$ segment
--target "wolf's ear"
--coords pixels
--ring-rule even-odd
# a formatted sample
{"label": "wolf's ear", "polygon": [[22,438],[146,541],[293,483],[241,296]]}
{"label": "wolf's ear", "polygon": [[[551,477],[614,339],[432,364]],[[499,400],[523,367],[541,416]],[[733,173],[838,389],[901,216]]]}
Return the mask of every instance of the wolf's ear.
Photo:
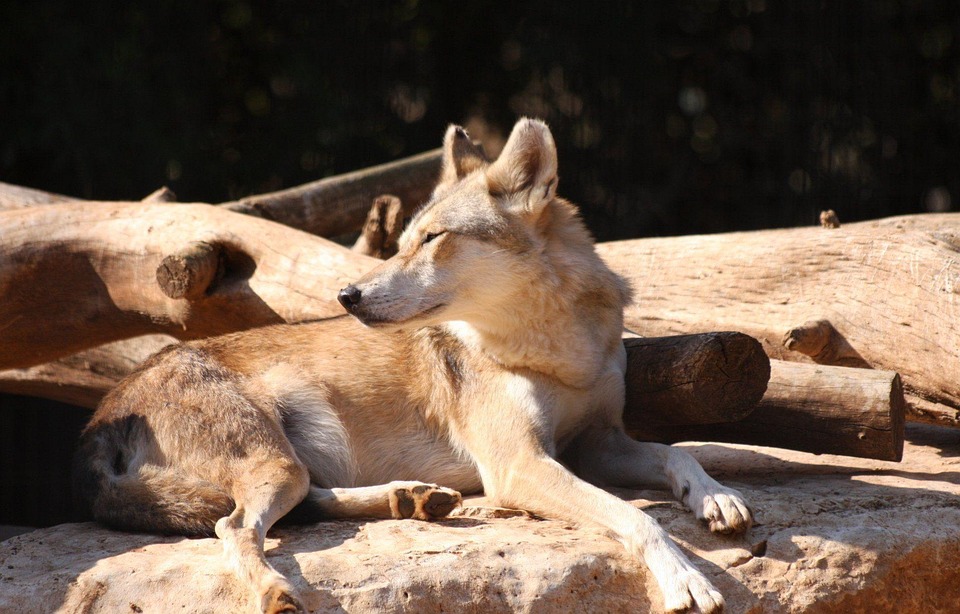
{"label": "wolf's ear", "polygon": [[515,126],[500,156],[486,171],[489,192],[496,197],[503,197],[508,205],[536,218],[555,196],[557,183],[557,154],[555,142],[547,125],[541,121],[523,117]]}
{"label": "wolf's ear", "polygon": [[446,131],[443,144],[442,169],[439,184],[453,184],[473,171],[485,167],[489,162],[481,147],[473,143],[465,129],[455,125],[450,125]]}

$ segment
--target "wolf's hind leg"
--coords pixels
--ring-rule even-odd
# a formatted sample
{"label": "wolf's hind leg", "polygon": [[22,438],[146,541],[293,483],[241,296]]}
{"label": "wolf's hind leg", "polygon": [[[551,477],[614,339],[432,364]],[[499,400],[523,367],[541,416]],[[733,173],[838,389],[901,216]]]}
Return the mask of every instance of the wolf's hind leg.
{"label": "wolf's hind leg", "polygon": [[567,453],[577,472],[590,482],[606,486],[634,487],[641,485],[670,488],[675,496],[692,510],[698,519],[706,521],[711,531],[719,533],[739,533],[747,530],[753,524],[753,514],[743,495],[739,491],[722,485],[708,475],[694,458],[684,450],[663,444],[633,440],[621,429],[611,427],[604,429],[597,428],[585,433],[573,443]]}
{"label": "wolf's hind leg", "polygon": [[261,611],[267,614],[286,612],[303,612],[303,607],[293,586],[267,562],[264,553],[264,540],[267,532],[272,525],[303,499],[309,486],[307,470],[293,457],[278,457],[275,453],[268,457],[256,455],[245,458],[235,471],[241,476],[233,482],[233,495],[237,505],[234,511],[216,523],[215,532],[223,542],[225,556],[239,578],[254,589],[259,600]]}
{"label": "wolf's hind leg", "polygon": [[317,487],[311,487],[305,503],[314,509],[318,518],[369,518],[435,520],[446,516],[461,504],[462,498],[459,492],[435,485],[409,481],[395,481],[387,484],[363,487],[326,489]]}

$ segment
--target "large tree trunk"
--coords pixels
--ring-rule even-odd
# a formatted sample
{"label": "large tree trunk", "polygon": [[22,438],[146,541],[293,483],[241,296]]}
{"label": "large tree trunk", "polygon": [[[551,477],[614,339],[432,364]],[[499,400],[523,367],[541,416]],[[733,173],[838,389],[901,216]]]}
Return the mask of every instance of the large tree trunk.
{"label": "large tree trunk", "polygon": [[[643,335],[667,335],[718,330],[738,330],[760,339],[768,356],[785,360],[868,367],[900,372],[906,390],[909,418],[960,426],[960,214],[903,217],[845,225],[839,229],[804,228],[622,241],[598,245],[599,254],[632,284],[637,296],[625,315],[628,326]],[[812,355],[786,349],[783,343]]]}
{"label": "large tree trunk", "polygon": [[342,314],[336,292],[378,262],[317,237],[271,222],[203,204],[85,203],[52,204],[0,213],[0,360],[0,368],[29,367],[111,341],[159,332],[183,339],[203,337],[273,323],[325,318]]}

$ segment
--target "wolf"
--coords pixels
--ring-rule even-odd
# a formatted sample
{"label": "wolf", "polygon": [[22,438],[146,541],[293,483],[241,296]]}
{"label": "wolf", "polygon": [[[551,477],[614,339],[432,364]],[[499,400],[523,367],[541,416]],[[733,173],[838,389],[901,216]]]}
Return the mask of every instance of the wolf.
{"label": "wolf", "polygon": [[451,126],[444,137],[441,177],[430,199],[420,208],[401,237],[398,253],[338,292],[348,316],[319,322],[273,326],[175,345],[150,358],[106,396],[82,434],[74,469],[75,491],[101,523],[125,530],[220,537],[229,566],[253,591],[261,612],[299,612],[303,604],[291,582],[272,568],[263,555],[264,536],[285,514],[312,521],[341,518],[443,518],[461,504],[461,493],[483,493],[496,504],[578,524],[602,527],[646,564],[661,589],[666,610],[721,610],[724,598],[651,517],[602,488],[640,486],[668,488],[716,533],[745,532],[752,524],[752,512],[740,492],[713,481],[689,454],[675,447],[632,440],[623,429],[625,351],[622,341],[623,309],[632,296],[626,283],[603,263],[575,207],[557,195],[557,150],[550,129],[540,121],[524,118],[515,125],[500,156],[492,163],[461,127]]}

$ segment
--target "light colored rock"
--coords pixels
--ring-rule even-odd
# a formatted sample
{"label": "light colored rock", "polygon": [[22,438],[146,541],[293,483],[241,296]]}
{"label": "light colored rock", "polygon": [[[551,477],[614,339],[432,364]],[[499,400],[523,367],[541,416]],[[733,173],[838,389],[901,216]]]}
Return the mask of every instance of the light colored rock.
{"label": "light colored rock", "polygon": [[[760,524],[743,538],[712,536],[664,491],[617,491],[655,516],[726,596],[729,612],[845,612],[957,612],[960,601],[960,432],[911,424],[903,462],[899,464],[732,445],[687,444],[710,472],[746,493],[756,509]],[[268,541],[267,558],[300,588],[310,609],[317,612],[642,612],[659,610],[660,596],[641,563],[627,559],[619,545],[599,531],[482,508],[470,500],[465,514],[439,523],[411,521],[330,522],[304,528],[278,530]],[[254,606],[249,594],[223,566],[218,542],[115,533],[90,524],[63,525],[12,538],[0,544],[0,612],[251,612]]]}

